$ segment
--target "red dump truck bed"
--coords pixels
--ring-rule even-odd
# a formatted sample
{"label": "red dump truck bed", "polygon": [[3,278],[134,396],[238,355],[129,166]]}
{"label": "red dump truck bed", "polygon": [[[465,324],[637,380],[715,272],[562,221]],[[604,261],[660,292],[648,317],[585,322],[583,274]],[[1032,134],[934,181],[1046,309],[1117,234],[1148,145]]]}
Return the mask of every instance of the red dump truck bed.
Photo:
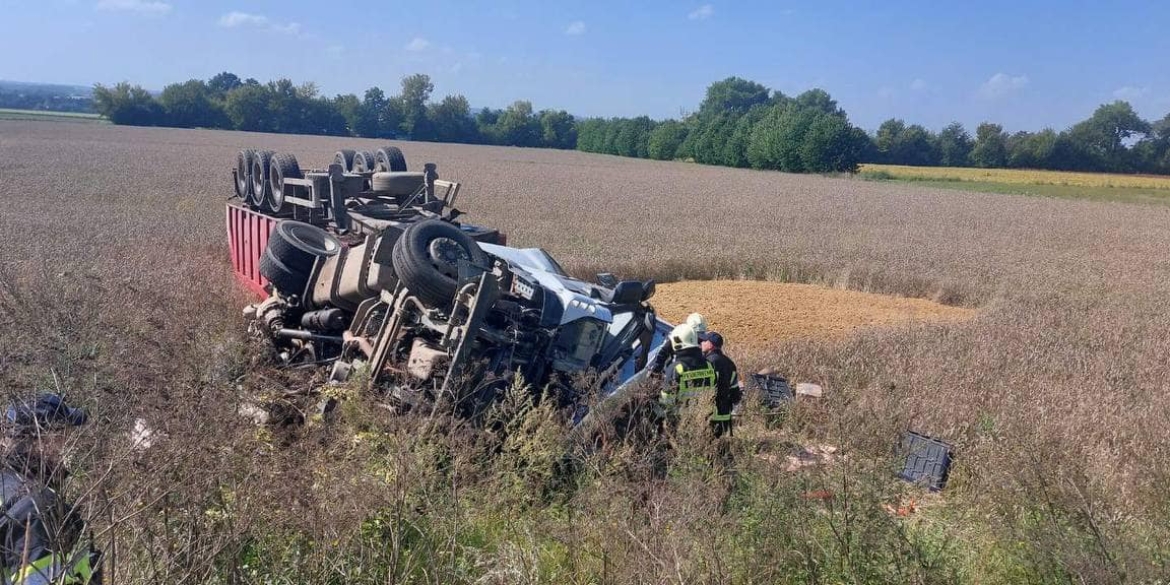
{"label": "red dump truck bed", "polygon": [[226,206],[226,223],[232,264],[234,271],[241,282],[260,297],[264,297],[268,294],[264,287],[269,283],[260,273],[259,266],[261,256],[268,243],[269,236],[280,219],[264,215],[235,202],[229,202]]}

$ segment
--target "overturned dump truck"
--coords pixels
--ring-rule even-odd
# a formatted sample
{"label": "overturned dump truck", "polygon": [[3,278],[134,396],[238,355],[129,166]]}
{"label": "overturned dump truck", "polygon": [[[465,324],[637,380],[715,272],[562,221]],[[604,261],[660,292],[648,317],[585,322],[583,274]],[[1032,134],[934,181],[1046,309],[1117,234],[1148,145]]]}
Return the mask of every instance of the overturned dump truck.
{"label": "overturned dump truck", "polygon": [[345,382],[361,371],[373,389],[384,393],[402,410],[444,408],[475,417],[517,381],[563,407],[580,408],[587,396],[611,394],[639,372],[670,328],[653,311],[654,281],[619,281],[604,273],[595,284],[570,277],[545,250],[508,248],[505,233],[460,221],[462,213],[454,207],[461,185],[439,179],[434,163],[417,172],[408,172],[403,154],[393,146],[372,153],[340,150],[326,170],[303,172],[293,155],[251,150],[240,151],[233,175],[236,197],[228,201],[227,221],[233,264],[240,277],[264,299],[244,309],[253,331],[269,339],[286,365],[329,367],[330,382]]}

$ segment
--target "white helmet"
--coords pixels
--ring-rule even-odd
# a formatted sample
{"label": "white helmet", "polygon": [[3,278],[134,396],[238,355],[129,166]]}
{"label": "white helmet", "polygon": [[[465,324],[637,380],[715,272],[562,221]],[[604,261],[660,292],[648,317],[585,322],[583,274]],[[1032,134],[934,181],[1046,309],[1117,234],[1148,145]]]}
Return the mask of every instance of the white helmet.
{"label": "white helmet", "polygon": [[707,322],[704,316],[698,313],[691,313],[686,320],[686,324],[692,327],[698,335],[707,332],[708,327]]}
{"label": "white helmet", "polygon": [[690,325],[685,323],[675,327],[669,335],[669,339],[674,350],[679,351],[685,349],[698,347],[697,335],[695,329]]}

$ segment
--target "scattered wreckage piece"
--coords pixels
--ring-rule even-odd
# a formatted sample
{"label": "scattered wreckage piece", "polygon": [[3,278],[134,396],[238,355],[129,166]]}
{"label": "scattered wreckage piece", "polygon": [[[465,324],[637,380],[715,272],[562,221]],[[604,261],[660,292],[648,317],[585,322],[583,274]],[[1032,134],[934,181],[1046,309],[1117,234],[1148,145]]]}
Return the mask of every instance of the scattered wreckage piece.
{"label": "scattered wreckage piece", "polygon": [[904,464],[898,476],[906,481],[923,486],[933,492],[938,492],[944,488],[948,479],[952,458],[952,446],[940,440],[912,431],[908,431],[903,435],[898,451],[904,458]]}
{"label": "scattered wreckage piece", "polygon": [[823,398],[823,390],[820,385],[811,383],[797,383],[794,389],[785,377],[776,374],[768,369],[751,375],[751,380],[760,393],[760,402],[765,408],[775,409],[793,400],[798,396],[805,396],[813,398]]}

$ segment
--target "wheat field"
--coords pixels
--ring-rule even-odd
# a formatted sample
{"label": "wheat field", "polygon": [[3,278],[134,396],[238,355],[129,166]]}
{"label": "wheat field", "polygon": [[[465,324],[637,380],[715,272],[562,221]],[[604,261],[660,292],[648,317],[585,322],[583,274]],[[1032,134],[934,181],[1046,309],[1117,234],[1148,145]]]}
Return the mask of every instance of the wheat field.
{"label": "wheat field", "polygon": [[[256,146],[294,153],[304,168],[326,164],[336,149],[379,147],[384,141],[0,120],[0,193],[8,203],[0,214],[0,382],[10,395],[61,388],[93,409],[96,423],[75,438],[73,494],[83,495],[124,582],[549,583],[742,582],[1123,582],[1164,577],[1167,547],[1170,381],[1170,208],[956,192],[903,185],[515,148],[399,142],[411,167],[436,161],[441,176],[465,183],[459,206],[477,222],[502,228],[512,245],[545,247],[571,271],[585,275],[601,270],[668,281],[718,278],[776,280],[920,298],[977,310],[973,319],[899,325],[822,339],[792,339],[734,354],[744,372],[768,368],[824,386],[824,400],[797,405],[782,421],[752,411],[732,444],[736,472],[714,476],[701,439],[680,442],[663,475],[654,455],[626,443],[579,463],[567,481],[554,414],[520,408],[523,431],[498,440],[438,422],[387,419],[372,398],[348,395],[334,424],[301,412],[308,425],[259,431],[235,412],[256,393],[306,392],[322,380],[309,374],[272,371],[244,331],[239,310],[248,299],[229,273],[223,214],[236,150]],[[951,483],[941,495],[928,495],[889,478],[890,444],[907,428],[953,443],[957,456]],[[821,443],[840,448],[839,462],[792,474],[775,464],[800,445]],[[126,432],[141,417],[160,437],[149,450],[128,450]],[[905,519],[885,513],[884,506],[908,498],[918,500],[920,511]]]}

